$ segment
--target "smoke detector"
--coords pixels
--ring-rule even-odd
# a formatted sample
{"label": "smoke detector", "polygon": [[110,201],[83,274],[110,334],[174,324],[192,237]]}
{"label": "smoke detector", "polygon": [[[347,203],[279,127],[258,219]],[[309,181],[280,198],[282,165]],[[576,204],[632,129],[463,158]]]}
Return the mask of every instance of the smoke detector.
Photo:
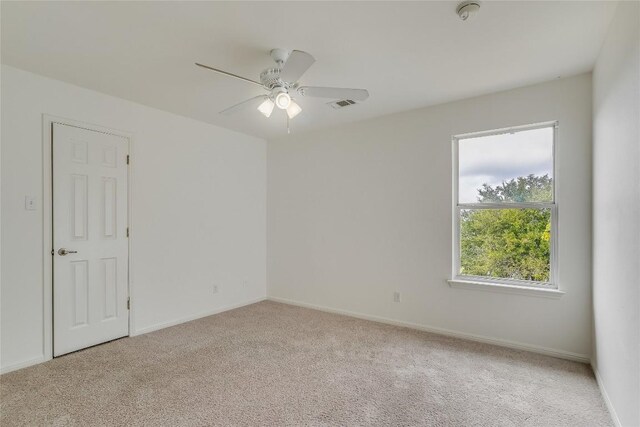
{"label": "smoke detector", "polygon": [[480,8],[480,4],[475,1],[466,1],[459,4],[456,11],[461,20],[466,21],[470,17],[478,12]]}

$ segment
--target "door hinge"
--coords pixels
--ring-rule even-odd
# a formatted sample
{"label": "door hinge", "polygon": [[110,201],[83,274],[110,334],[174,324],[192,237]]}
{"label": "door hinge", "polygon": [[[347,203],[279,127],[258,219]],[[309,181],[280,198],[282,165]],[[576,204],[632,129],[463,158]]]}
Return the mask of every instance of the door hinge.
{"label": "door hinge", "polygon": [[55,252],[53,248],[51,251],[51,254],[52,256],[55,255]]}
{"label": "door hinge", "polygon": [[130,155],[127,155],[126,158],[126,164],[130,164]]}
{"label": "door hinge", "polygon": [[129,237],[129,229],[127,226],[126,231],[126,237]]}
{"label": "door hinge", "polygon": [[130,310],[130,298],[128,298],[127,301],[127,310]]}

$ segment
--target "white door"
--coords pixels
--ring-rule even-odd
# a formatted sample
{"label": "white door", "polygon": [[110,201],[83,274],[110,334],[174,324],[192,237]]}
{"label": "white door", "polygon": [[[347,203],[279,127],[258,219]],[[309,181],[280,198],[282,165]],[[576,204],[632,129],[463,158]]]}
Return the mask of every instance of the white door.
{"label": "white door", "polygon": [[52,128],[53,180],[53,328],[54,357],[128,335],[129,331],[128,290],[128,258],[127,217],[128,139],[121,137],[62,124],[54,123]]}

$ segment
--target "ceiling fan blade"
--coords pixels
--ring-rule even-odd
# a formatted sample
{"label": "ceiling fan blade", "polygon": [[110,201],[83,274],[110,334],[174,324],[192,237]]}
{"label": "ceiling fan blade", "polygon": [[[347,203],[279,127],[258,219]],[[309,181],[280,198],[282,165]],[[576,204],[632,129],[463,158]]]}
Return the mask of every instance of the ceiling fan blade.
{"label": "ceiling fan blade", "polygon": [[225,75],[245,81],[258,85],[262,87],[264,86],[260,83],[256,81],[240,76],[221,70],[205,65],[199,63],[195,63],[195,65],[196,65],[203,68],[217,72],[221,74]]}
{"label": "ceiling fan blade", "polygon": [[293,83],[297,82],[302,75],[306,72],[315,61],[315,58],[305,51],[293,50],[281,70],[279,76],[283,81]]}
{"label": "ceiling fan blade", "polygon": [[358,101],[365,101],[369,96],[368,90],[364,89],[336,88],[330,87],[318,87],[302,86],[297,89],[298,93],[306,97],[315,97],[337,99],[348,99]]}
{"label": "ceiling fan blade", "polygon": [[265,95],[261,95],[249,99],[242,102],[219,112],[219,114],[225,115],[229,115],[234,114],[252,107],[255,109],[265,100],[269,97]]}

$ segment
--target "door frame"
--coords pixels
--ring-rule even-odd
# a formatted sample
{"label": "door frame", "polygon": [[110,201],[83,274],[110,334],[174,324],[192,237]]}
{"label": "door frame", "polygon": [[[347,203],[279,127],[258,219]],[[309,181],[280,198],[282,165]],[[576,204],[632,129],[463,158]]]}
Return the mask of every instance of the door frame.
{"label": "door frame", "polygon": [[132,200],[132,166],[134,162],[133,150],[134,144],[134,133],[47,114],[42,114],[42,150],[43,204],[42,208],[43,222],[43,340],[43,353],[45,361],[53,358],[53,231],[53,158],[52,153],[53,135],[52,128],[54,123],[61,124],[122,137],[127,140],[130,161],[127,168],[127,218],[129,230],[128,249],[128,280],[127,284],[130,302],[128,317],[129,321],[128,336],[135,330],[133,313],[135,305],[133,296],[132,265],[131,253],[133,236],[132,227]]}

